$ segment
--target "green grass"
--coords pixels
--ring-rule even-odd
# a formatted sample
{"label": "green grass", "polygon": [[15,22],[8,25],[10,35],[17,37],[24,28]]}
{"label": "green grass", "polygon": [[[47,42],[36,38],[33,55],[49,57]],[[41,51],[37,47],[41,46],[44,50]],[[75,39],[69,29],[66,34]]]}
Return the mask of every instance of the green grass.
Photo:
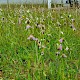
{"label": "green grass", "polygon": [[[61,10],[49,10],[42,8],[35,8],[35,7],[28,9],[26,6],[25,9],[22,5],[22,7],[17,7],[13,8],[9,7],[8,9],[6,8],[1,7],[0,12],[0,54],[0,79],[3,80],[79,80],[80,78],[80,18],[79,13],[80,15],[80,11],[79,9]],[[41,42],[39,43],[36,41],[26,39],[31,35],[32,35],[37,38],[38,38],[39,42]],[[29,25],[33,27],[26,30],[26,25],[28,25],[24,22],[28,19],[25,18],[28,18],[30,22],[30,24]],[[71,19],[75,19],[74,26],[75,24],[76,31],[73,31],[73,30],[70,26],[72,22]],[[46,29],[37,28],[37,23],[42,24],[41,28],[44,24],[45,28]],[[57,47],[58,47],[57,44],[62,44],[62,50],[58,50]],[[60,38],[64,38],[64,41],[61,43],[59,42]],[[60,52],[60,54],[56,56],[56,52]],[[70,48],[68,49],[70,50],[65,51],[66,47]],[[60,27],[58,23],[58,21],[61,25]],[[19,25],[19,19],[21,23]],[[41,43],[42,46],[39,46],[40,43]],[[44,31],[44,34],[41,32]],[[63,18],[60,17],[62,16]],[[46,47],[41,47],[44,46]],[[63,35],[62,33],[63,31]]]}

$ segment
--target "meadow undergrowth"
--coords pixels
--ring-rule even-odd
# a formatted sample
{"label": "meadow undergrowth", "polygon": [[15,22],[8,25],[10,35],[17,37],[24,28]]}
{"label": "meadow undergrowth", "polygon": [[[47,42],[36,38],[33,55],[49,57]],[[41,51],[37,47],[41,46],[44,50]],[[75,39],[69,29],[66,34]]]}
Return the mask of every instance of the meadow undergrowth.
{"label": "meadow undergrowth", "polygon": [[21,5],[21,7],[16,7],[13,9],[12,10],[9,6],[9,9],[5,8],[0,8],[0,80],[79,80],[80,78],[80,15],[80,9],[78,9],[58,10],[58,11],[53,9],[49,10],[44,8],[37,8],[33,7],[29,9],[28,8]]}

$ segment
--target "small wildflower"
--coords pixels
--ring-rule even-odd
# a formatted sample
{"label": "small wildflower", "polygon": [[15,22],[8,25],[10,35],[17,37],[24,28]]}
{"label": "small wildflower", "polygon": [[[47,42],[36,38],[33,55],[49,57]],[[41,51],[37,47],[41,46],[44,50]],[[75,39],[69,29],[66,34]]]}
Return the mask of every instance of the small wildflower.
{"label": "small wildflower", "polygon": [[46,32],[43,30],[40,32],[43,34]]}
{"label": "small wildflower", "polygon": [[41,46],[41,42],[37,39],[36,41],[38,45],[39,48],[43,47]]}
{"label": "small wildflower", "polygon": [[38,16],[37,18],[36,16],[36,20],[39,20]]}
{"label": "small wildflower", "polygon": [[59,18],[63,19],[65,17],[62,16]]}
{"label": "small wildflower", "polygon": [[13,21],[10,22],[13,24],[15,24],[15,22]]}
{"label": "small wildflower", "polygon": [[74,30],[72,31],[76,31],[76,29],[74,25],[75,24],[71,24],[71,28]]}
{"label": "small wildflower", "polygon": [[28,19],[27,24],[30,24],[30,21]]}
{"label": "small wildflower", "polygon": [[60,33],[63,34],[62,30]]}
{"label": "small wildflower", "polygon": [[37,38],[36,42],[39,43],[41,42],[39,41],[37,37],[36,40]]}
{"label": "small wildflower", "polygon": [[27,25],[26,28],[26,30],[32,27],[29,25]]}
{"label": "small wildflower", "polygon": [[54,19],[56,18],[51,18],[52,21],[56,20]]}
{"label": "small wildflower", "polygon": [[61,52],[56,52],[57,57],[60,53]]}
{"label": "small wildflower", "polygon": [[26,17],[26,20],[28,20],[30,19]]}
{"label": "small wildflower", "polygon": [[30,10],[28,8],[27,13],[30,13]]}
{"label": "small wildflower", "polygon": [[68,45],[65,50],[68,51],[69,49]]}
{"label": "small wildflower", "polygon": [[71,19],[72,23],[75,22],[75,19]]}
{"label": "small wildflower", "polygon": [[41,55],[44,55],[44,52],[42,50]]}
{"label": "small wildflower", "polygon": [[1,9],[0,7],[0,11],[4,11]]}
{"label": "small wildflower", "polygon": [[76,28],[74,26],[73,31],[76,31]]}
{"label": "small wildflower", "polygon": [[57,25],[60,26],[61,26],[60,22],[57,22]]}
{"label": "small wildflower", "polygon": [[45,25],[42,24],[38,24],[37,22],[37,28],[40,28],[41,30],[45,30]]}
{"label": "small wildflower", "polygon": [[64,22],[64,26],[65,25],[68,23]]}
{"label": "small wildflower", "polygon": [[27,24],[29,21],[30,23],[29,19],[30,18],[26,18],[25,24]]}
{"label": "small wildflower", "polygon": [[64,38],[61,38],[59,41],[61,44],[64,40]]}
{"label": "small wildflower", "polygon": [[26,30],[30,28],[31,28],[29,19],[26,23],[27,23]]}
{"label": "small wildflower", "polygon": [[41,29],[44,30],[45,30],[45,25],[42,25]]}
{"label": "small wildflower", "polygon": [[45,39],[41,39],[41,41],[45,41]]}
{"label": "small wildflower", "polygon": [[38,41],[38,38],[35,38],[35,41]]}
{"label": "small wildflower", "polygon": [[75,26],[72,24],[69,26],[72,28]]}
{"label": "small wildflower", "polygon": [[25,21],[25,25],[27,22],[28,21]]}
{"label": "small wildflower", "polygon": [[52,35],[50,34],[48,34],[46,35],[52,37]]}
{"label": "small wildflower", "polygon": [[32,35],[31,35],[26,39],[31,40],[37,41],[36,40],[38,39],[36,38]]}
{"label": "small wildflower", "polygon": [[41,28],[42,26],[42,24],[37,24],[37,28]]}
{"label": "small wildflower", "polygon": [[66,58],[68,57],[64,54],[62,54],[63,59],[64,58]]}
{"label": "small wildflower", "polygon": [[70,19],[72,15],[71,14],[67,16],[69,17]]}
{"label": "small wildflower", "polygon": [[42,47],[42,48],[46,48],[43,44]]}
{"label": "small wildflower", "polygon": [[62,50],[62,45],[60,44],[57,49],[60,50]]}

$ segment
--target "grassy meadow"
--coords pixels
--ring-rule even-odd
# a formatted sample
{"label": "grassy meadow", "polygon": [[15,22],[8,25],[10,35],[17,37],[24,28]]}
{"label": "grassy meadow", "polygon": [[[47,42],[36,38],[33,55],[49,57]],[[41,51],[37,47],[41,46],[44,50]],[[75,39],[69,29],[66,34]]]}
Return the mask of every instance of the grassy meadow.
{"label": "grassy meadow", "polygon": [[9,7],[11,6],[5,7],[0,6],[0,80],[80,80],[80,9],[61,9],[63,10],[57,9],[50,9],[39,7],[30,6],[30,8],[27,7],[22,5],[17,7],[16,5],[13,7]]}

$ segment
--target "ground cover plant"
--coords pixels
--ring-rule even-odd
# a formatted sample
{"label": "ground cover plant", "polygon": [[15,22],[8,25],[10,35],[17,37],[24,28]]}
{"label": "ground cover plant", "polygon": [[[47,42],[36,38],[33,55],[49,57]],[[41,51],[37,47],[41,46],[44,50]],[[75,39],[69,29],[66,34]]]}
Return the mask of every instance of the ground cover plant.
{"label": "ground cover plant", "polygon": [[5,8],[1,7],[0,10],[0,80],[80,80],[80,9],[66,9],[61,10],[59,9],[55,10],[53,9],[49,10],[45,8],[39,8],[41,7],[35,8],[36,7],[28,8],[22,5],[19,7],[12,8],[10,7]]}

